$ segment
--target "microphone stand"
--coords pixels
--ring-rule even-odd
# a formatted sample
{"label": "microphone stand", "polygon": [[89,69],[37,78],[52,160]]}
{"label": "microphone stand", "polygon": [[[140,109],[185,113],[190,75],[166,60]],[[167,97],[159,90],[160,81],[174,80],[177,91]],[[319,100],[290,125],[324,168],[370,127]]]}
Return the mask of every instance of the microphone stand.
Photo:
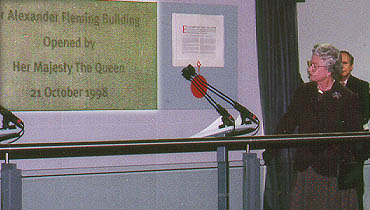
{"label": "microphone stand", "polygon": [[189,70],[192,72],[188,72],[188,70],[183,71],[183,76],[193,84],[196,88],[206,99],[215,109],[219,114],[223,123],[223,124],[219,126],[219,128],[223,128],[227,126],[234,126],[235,128],[235,121],[231,114],[224,108],[219,104],[203,89],[200,87],[207,87],[204,85],[205,81],[204,81],[198,77],[199,78],[194,78],[195,73],[195,69],[193,68]]}
{"label": "microphone stand", "polygon": [[[250,133],[255,131],[254,135],[258,132],[260,123],[259,119],[246,108],[217,89],[205,81],[199,78],[193,66],[189,64],[187,67],[182,70],[182,74],[184,78],[190,81],[196,88],[207,100],[216,110],[222,117],[223,124],[219,127],[222,128],[231,124],[227,119],[232,120],[234,127],[234,131],[227,135],[240,135]],[[250,128],[239,131],[235,131],[235,121],[229,113],[220,105],[215,102],[210,95],[205,92],[201,87],[207,88],[213,93],[219,97],[223,100],[232,105],[234,109],[236,109],[240,114],[242,120],[241,125],[247,125],[253,122],[257,124],[257,128]]]}
{"label": "microphone stand", "polygon": [[24,124],[21,120],[19,123],[19,126],[15,124],[14,125],[10,125],[8,124],[12,121],[7,118],[8,117],[3,115],[3,119],[2,121],[3,125],[1,129],[0,127],[0,130],[9,130],[16,129],[16,127],[19,127],[21,130],[18,132],[4,134],[0,134],[0,142],[7,141],[5,140],[16,138],[13,140],[8,142],[8,144],[12,143],[16,141],[22,137],[24,133]]}

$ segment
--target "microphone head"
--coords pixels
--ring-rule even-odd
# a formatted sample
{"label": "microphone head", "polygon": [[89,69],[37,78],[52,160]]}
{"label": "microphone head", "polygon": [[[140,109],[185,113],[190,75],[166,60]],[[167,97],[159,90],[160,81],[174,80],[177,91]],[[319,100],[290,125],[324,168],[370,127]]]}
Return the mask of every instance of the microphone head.
{"label": "microphone head", "polygon": [[195,68],[190,64],[182,70],[182,75],[185,79],[190,80],[192,76],[195,76]]}

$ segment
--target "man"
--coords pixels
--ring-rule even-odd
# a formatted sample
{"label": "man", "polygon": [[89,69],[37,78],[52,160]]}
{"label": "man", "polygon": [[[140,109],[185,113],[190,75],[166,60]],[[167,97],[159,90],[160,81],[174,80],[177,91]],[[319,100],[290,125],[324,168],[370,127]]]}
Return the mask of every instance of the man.
{"label": "man", "polygon": [[[354,66],[354,57],[347,51],[340,51],[342,60],[342,74],[341,83],[348,88],[353,92],[358,95],[360,100],[361,122],[365,130],[369,129],[367,124],[369,120],[369,114],[370,116],[369,110],[370,106],[369,105],[369,83],[360,79],[356,77],[351,74],[353,70]],[[352,168],[356,168],[360,170],[353,170],[357,176],[363,176],[363,170],[361,170],[363,167],[363,162],[361,159],[365,160],[368,159],[369,151],[368,147],[362,145],[362,149],[359,148],[358,152],[363,154],[359,159],[358,164],[354,164],[355,167],[352,166]],[[363,196],[363,186],[358,186],[359,190],[358,191],[358,196]],[[360,203],[363,201],[359,199]],[[361,204],[360,209],[363,208]]]}
{"label": "man", "polygon": [[358,78],[357,78],[351,74],[353,70],[354,66],[354,57],[347,51],[341,51],[342,63],[343,68],[342,72],[342,76],[341,83],[348,88],[353,92],[357,94],[360,100],[360,104],[362,120],[361,122],[363,126],[364,125],[367,124],[369,119],[369,83]]}

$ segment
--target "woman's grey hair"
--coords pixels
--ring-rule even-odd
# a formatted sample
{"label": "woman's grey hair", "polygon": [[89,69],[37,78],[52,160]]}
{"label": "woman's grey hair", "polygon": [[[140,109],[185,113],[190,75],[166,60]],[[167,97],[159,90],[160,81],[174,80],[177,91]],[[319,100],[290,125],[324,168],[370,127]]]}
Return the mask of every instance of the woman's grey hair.
{"label": "woman's grey hair", "polygon": [[340,81],[341,78],[342,68],[341,54],[339,50],[337,48],[330,44],[316,44],[312,50],[312,55],[314,55],[318,56],[323,60],[324,60],[326,66],[329,72],[331,72],[332,77],[337,80]]}

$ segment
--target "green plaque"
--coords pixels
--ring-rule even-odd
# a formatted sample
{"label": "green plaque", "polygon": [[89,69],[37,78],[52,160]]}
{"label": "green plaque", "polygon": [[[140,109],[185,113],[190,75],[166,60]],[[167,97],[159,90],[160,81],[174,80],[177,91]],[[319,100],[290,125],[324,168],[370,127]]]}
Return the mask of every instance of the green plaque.
{"label": "green plaque", "polygon": [[8,0],[0,2],[0,104],[12,110],[21,111],[33,110],[38,111],[65,110],[140,110],[157,109],[157,3],[151,2],[74,1],[20,1]]}

